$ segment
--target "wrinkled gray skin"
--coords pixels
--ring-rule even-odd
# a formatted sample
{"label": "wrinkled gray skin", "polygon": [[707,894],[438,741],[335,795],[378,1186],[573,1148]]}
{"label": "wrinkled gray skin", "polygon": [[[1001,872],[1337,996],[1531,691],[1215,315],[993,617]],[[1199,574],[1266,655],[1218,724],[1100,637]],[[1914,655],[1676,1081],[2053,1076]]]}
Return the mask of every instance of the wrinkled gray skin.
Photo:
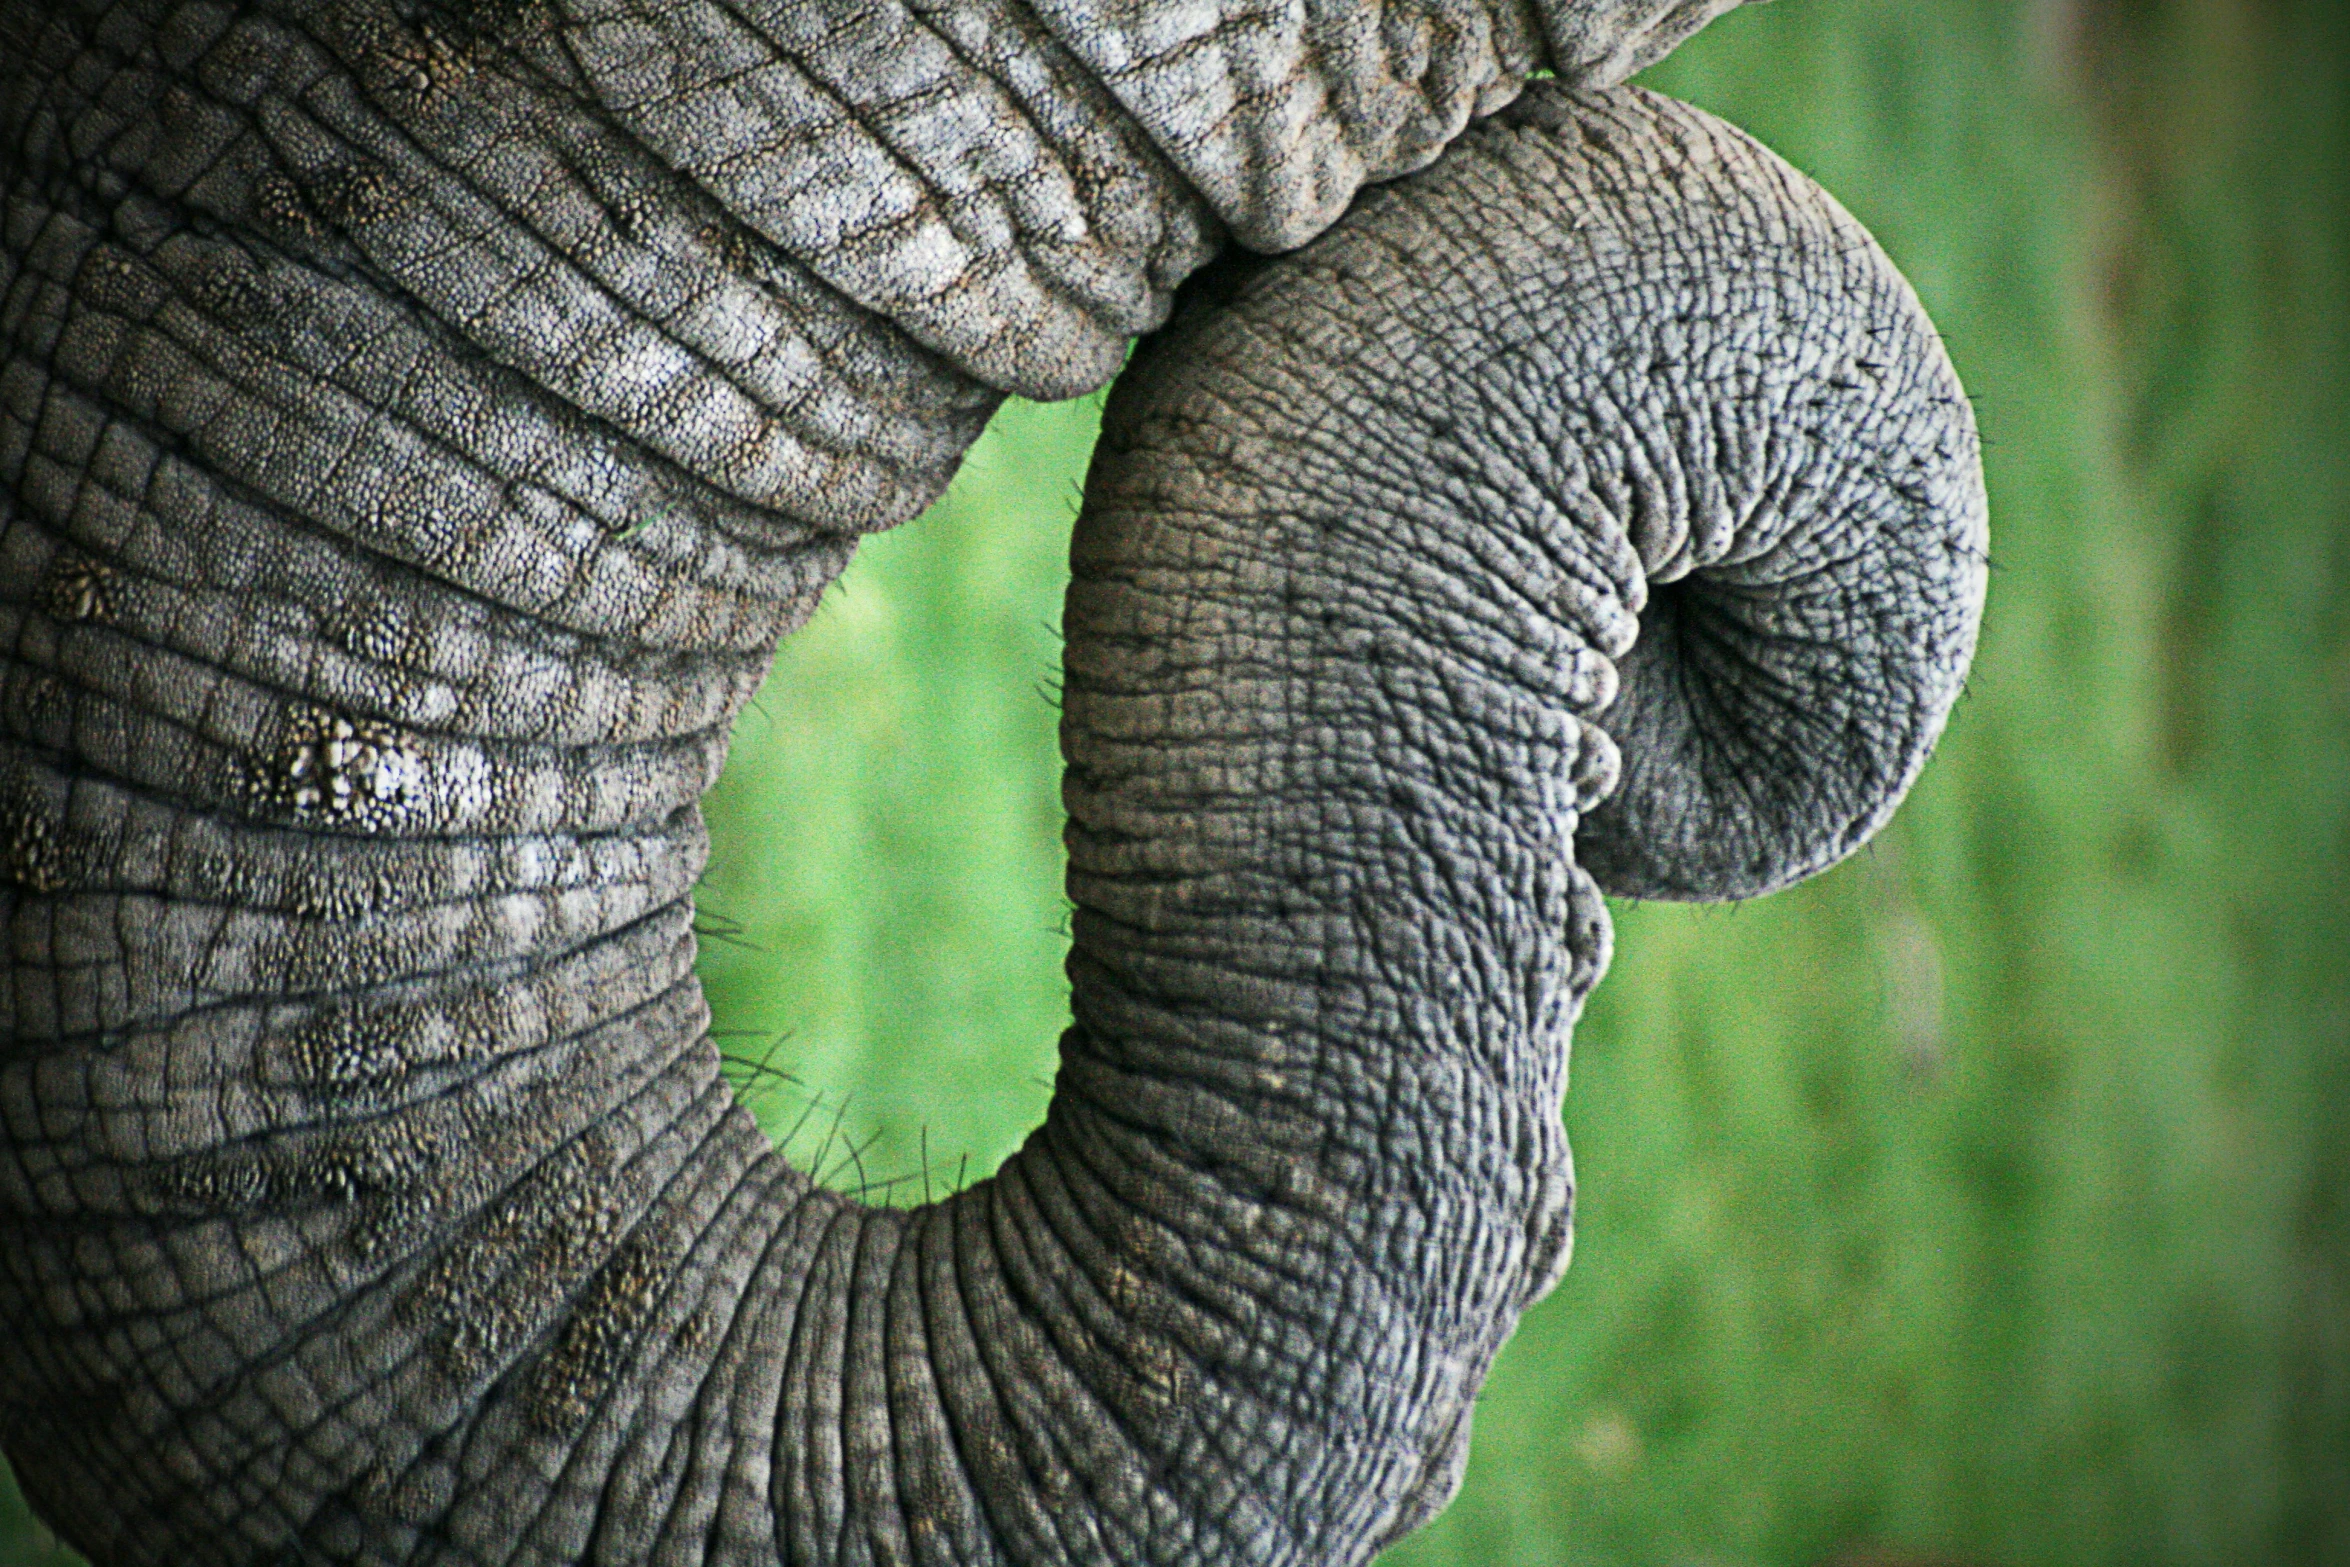
{"label": "wrinkled gray skin", "polygon": [[[0,1135],[0,1437],[38,1511],[96,1562],[1356,1563],[1432,1514],[1458,1483],[1473,1396],[1499,1343],[1565,1264],[1571,1177],[1558,1117],[1569,1026],[1608,954],[1601,889],[1685,897],[1758,893],[1834,860],[1884,817],[1921,762],[1960,681],[1981,590],[1982,503],[1967,407],[1914,299],[1852,220],[1773,157],[1705,115],[1609,85],[1695,29],[1722,2],[1172,4],[1146,0],[470,0],[0,0],[0,850]],[[707,849],[698,809],[737,709],[864,532],[933,498],[1003,392],[1059,397],[1101,384],[1223,239],[1291,248],[1459,139],[1297,255],[1205,272],[1114,394],[1073,553],[1065,726],[1075,1015],[1047,1122],[994,1178],[918,1211],[877,1211],[811,1186],[728,1097],[693,974],[690,895]]]}

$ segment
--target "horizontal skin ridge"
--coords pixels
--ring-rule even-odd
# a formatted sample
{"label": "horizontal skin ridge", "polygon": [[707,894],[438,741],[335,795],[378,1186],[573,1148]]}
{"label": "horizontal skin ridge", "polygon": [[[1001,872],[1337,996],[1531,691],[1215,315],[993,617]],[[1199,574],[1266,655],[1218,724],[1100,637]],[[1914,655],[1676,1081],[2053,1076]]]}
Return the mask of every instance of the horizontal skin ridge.
{"label": "horizontal skin ridge", "polygon": [[1329,226],[1361,186],[1417,169],[1433,159],[1469,122],[1510,103],[1543,59],[1536,5],[1450,5],[1441,0],[1394,0],[1374,6],[1339,0],[1216,0],[1213,4],[1169,6],[1150,0],[1036,0],[1037,15],[1140,123],[1246,247],[1266,251],[1292,250]]}
{"label": "horizontal skin ridge", "polygon": [[[0,788],[0,822],[16,857],[11,880],[38,893],[148,893],[199,906],[233,906],[310,922],[359,921],[460,900],[485,890],[566,891],[634,879],[685,888],[699,872],[708,847],[697,810],[682,810],[664,820],[602,835],[557,834],[434,840],[409,837],[356,839],[283,825],[203,816],[109,780],[47,771],[20,758]],[[27,833],[37,813],[63,821],[60,840],[37,840]],[[51,797],[36,805],[24,797],[37,792]]]}
{"label": "horizontal skin ridge", "polygon": [[[630,1030],[659,1051],[617,1049],[590,1034],[570,1043],[568,1064],[543,1065],[523,1084],[473,1084],[456,1102],[482,1118],[438,1184],[449,1217],[427,1226],[441,1244],[412,1248],[400,1235],[426,1215],[404,1210],[397,1184],[355,1201],[322,1201],[306,1207],[177,1225],[161,1233],[173,1262],[137,1260],[151,1226],[91,1233],[31,1231],[12,1257],[12,1282],[45,1274],[87,1286],[100,1233],[129,1248],[118,1327],[99,1317],[79,1331],[62,1322],[38,1345],[13,1345],[10,1358],[71,1356],[76,1343],[120,1343],[126,1330],[159,1320],[151,1286],[187,1277],[222,1281],[206,1299],[189,1301],[213,1346],[160,1385],[186,1394],[166,1402],[184,1418],[219,1412],[217,1396],[302,1356],[331,1350],[331,1332],[304,1337],[304,1321],[360,1309],[362,1283],[381,1269],[395,1310],[423,1335],[425,1354],[401,1356],[450,1418],[526,1345],[535,1324],[559,1318],[573,1283],[598,1259],[605,1238],[642,1208],[611,1182],[621,1134],[634,1124],[630,1146],[659,1144],[676,1117],[643,1105],[631,1116],[619,1112],[649,1091],[681,1106],[699,1096],[707,1115],[723,1114],[726,1094],[677,1024],[699,1014],[699,995],[683,980],[640,1021],[621,1018],[603,1028]],[[94,1387],[72,1416],[100,1414],[123,1398],[134,1430],[165,1417],[133,1355],[127,1376]],[[258,1313],[231,1309],[265,1287],[273,1304]],[[472,1245],[444,1233],[452,1220],[471,1230]],[[471,1327],[473,1309],[502,1314]],[[67,1417],[70,1430],[109,1423]]]}
{"label": "horizontal skin ridge", "polygon": [[583,0],[565,7],[561,37],[606,110],[768,240],[805,261],[840,292],[889,318],[984,382],[1033,397],[1069,397],[1101,385],[1118,367],[1127,339],[1163,320],[1171,287],[1209,255],[1220,236],[1182,180],[1019,4],[993,0],[923,9],[888,0],[847,13],[758,1],[729,8],[683,0]]}
{"label": "horizontal skin ridge", "polygon": [[[356,724],[374,724],[436,741],[478,740],[506,750],[610,748],[689,739],[729,721],[765,676],[763,654],[639,655],[605,644],[580,648],[576,687],[559,684],[566,662],[561,651],[502,633],[468,639],[460,626],[445,640],[412,639],[398,610],[359,611],[339,624],[304,607],[217,591],[185,593],[50,541],[31,525],[9,530],[8,540],[31,569],[11,573],[0,593],[0,634],[16,642],[20,657],[81,678],[90,688],[118,696],[144,659],[162,667],[214,670],[257,693]],[[235,629],[240,608],[266,635],[242,638]]]}
{"label": "horizontal skin ridge", "polygon": [[[745,635],[757,647],[779,634],[778,597],[815,594],[808,556],[837,570],[846,552],[801,529],[750,549],[700,520],[720,499],[659,461],[607,441],[599,443],[552,399],[479,359],[403,338],[395,318],[338,328],[347,362],[328,377],[307,370],[268,344],[226,339],[201,310],[174,308],[130,259],[60,213],[41,223],[29,201],[12,193],[7,220],[28,244],[14,294],[48,293],[58,325],[20,345],[7,368],[0,463],[39,453],[49,467],[27,462],[18,497],[35,514],[61,519],[82,504],[87,473],[116,493],[151,495],[176,508],[218,505],[206,492],[224,481],[263,502],[487,597],[572,628],[686,645]],[[362,285],[336,281],[319,285],[338,304],[370,301]],[[177,330],[220,347],[220,368],[192,355]],[[499,437],[490,409],[512,416],[520,443]],[[135,291],[71,287],[100,274]],[[429,359],[438,366],[430,379],[404,380]]]}
{"label": "horizontal skin ridge", "polygon": [[[8,1126],[22,1144],[4,1181],[9,1206],[71,1229],[121,1217],[231,1213],[251,1208],[272,1192],[345,1203],[422,1172],[377,1158],[384,1141],[447,1111],[490,1081],[551,1083],[599,1028],[672,997],[690,1003],[691,954],[683,911],[671,908],[599,942],[485,984],[464,973],[380,988],[373,1010],[367,993],[248,1009],[243,1019],[214,1012],[206,1029],[183,1019],[145,1034],[175,1034],[181,1046],[166,1096],[153,1091],[168,1069],[135,1052],[136,1036],[104,1055],[13,1061],[0,1071],[11,1088],[53,1094],[33,1120],[11,1105]],[[329,1160],[282,1157],[296,1136],[350,1141]],[[458,1019],[465,1030],[452,1038],[415,1025],[434,1014]],[[329,1073],[354,1057],[369,1070],[356,1084]],[[566,985],[600,990],[592,1010],[560,990]],[[412,1224],[430,1216],[417,1208],[391,1215]],[[372,1252],[397,1235],[387,1231],[368,1242]]]}

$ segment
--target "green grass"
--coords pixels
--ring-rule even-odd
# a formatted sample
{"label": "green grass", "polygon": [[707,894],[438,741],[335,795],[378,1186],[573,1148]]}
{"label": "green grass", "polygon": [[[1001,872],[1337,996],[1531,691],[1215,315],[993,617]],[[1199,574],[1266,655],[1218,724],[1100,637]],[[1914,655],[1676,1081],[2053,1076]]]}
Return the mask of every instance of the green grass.
{"label": "green grass", "polygon": [[1100,409],[1095,400],[1007,407],[973,451],[948,497],[918,522],[870,540],[809,625],[787,642],[755,706],[743,719],[708,814],[721,844],[698,898],[704,927],[728,933],[704,944],[701,970],[738,1082],[796,1158],[840,1186],[896,1180],[893,1196],[920,1198],[925,1148],[934,1189],[991,1171],[1041,1117],[1067,1012],[1056,689],[1068,533]]}
{"label": "green grass", "polygon": [[[2350,48],[2330,3],[1789,0],[1720,21],[1653,80],[1748,127],[1836,190],[1911,274],[1947,336],[1986,435],[1998,572],[1971,692],[1918,792],[1873,850],[1800,890],[1736,909],[1619,908],[1618,960],[1579,1030],[1568,1114],[1582,1176],[1576,1263],[1496,1368],[1461,1501],[1389,1559],[1404,1564],[1805,1564],[1876,1551],[1986,1564],[2350,1563],[2350,617]],[[804,1165],[903,1196],[990,1170],[1040,1116],[1065,1006],[1053,683],[1064,547],[1095,408],[1008,408],[932,515],[869,544],[809,628],[787,645],[714,796],[702,970],[745,1089]],[[21,1531],[0,1562],[51,1561]]]}

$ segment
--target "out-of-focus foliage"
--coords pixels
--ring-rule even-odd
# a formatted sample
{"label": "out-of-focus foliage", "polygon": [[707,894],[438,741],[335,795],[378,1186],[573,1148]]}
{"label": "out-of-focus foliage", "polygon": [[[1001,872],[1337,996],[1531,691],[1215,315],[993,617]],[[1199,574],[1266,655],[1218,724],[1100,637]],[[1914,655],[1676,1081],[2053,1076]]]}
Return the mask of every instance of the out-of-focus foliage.
{"label": "out-of-focus foliage", "polygon": [[[1871,852],[1800,890],[1738,909],[1619,908],[1619,958],[1579,1030],[1569,1116],[1583,1176],[1576,1264],[1507,1350],[1480,1409],[1476,1451],[1460,1502],[1391,1560],[1435,1564],[1943,1562],[1985,1564],[2350,1563],[2350,528],[2350,38],[2332,0],[1785,1],[1723,20],[1650,79],[1745,126],[1837,191],[1916,281],[1974,395],[1987,446],[1998,572],[1972,689],[1917,794]],[[987,1172],[1040,1115],[1065,1010],[1052,683],[1066,535],[1097,407],[1009,408],[930,517],[872,542],[808,629],[787,645],[709,808],[719,849],[703,892],[704,974],[741,1083],[803,1164],[906,1198]],[[6,1497],[0,1563],[60,1562]]]}

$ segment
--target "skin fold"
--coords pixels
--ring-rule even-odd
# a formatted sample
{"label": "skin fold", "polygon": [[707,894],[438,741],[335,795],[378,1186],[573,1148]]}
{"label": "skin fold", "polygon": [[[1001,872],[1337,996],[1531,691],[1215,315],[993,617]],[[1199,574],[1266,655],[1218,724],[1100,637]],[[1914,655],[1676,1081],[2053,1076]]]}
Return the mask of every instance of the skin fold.
{"label": "skin fold", "polygon": [[[0,1438],[35,1509],[93,1562],[1360,1563],[1434,1514],[1458,1487],[1474,1396],[1500,1343],[1566,1266],[1573,1181],[1559,1115],[1570,1026],[1608,958],[1602,895],[1746,897],[1824,867],[1882,822],[1922,763],[1962,680],[1983,593],[1984,502],[1968,406],[1915,297],[1849,215],[1731,127],[1618,83],[1725,6],[1028,3],[843,6],[691,0],[0,0],[0,1310]],[[1149,334],[1112,394],[1071,557],[1066,692],[1073,1016],[1047,1121],[994,1177],[919,1210],[865,1208],[790,1168],[726,1091],[691,962],[701,815],[734,716],[855,544],[934,499],[1001,396],[1089,391]]]}

